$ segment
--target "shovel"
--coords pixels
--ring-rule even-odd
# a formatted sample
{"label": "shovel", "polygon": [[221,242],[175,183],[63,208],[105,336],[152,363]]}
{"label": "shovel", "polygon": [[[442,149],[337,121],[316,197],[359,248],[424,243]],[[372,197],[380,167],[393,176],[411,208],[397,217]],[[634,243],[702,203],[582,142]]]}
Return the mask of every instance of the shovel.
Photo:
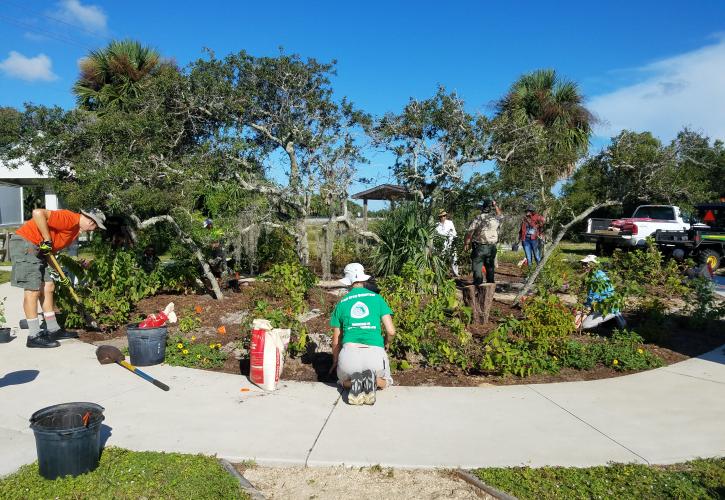
{"label": "shovel", "polygon": [[96,356],[101,365],[116,363],[120,365],[155,385],[165,391],[169,391],[171,389],[167,385],[157,380],[129,363],[125,361],[125,357],[119,349],[113,346],[107,345],[101,345],[96,351]]}
{"label": "shovel", "polygon": [[[99,330],[98,324],[89,314],[86,310],[77,294],[71,285],[69,283],[68,289],[72,297],[79,306],[80,307],[87,327],[94,330]],[[49,253],[47,256],[53,267],[56,270],[63,281],[68,281],[67,277],[53,254]]]}

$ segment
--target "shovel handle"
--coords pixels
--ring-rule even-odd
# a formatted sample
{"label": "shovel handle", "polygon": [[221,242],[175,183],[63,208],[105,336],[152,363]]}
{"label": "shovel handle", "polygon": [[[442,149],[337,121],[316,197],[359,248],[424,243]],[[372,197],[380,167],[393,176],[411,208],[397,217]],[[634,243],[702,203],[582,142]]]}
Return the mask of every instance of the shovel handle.
{"label": "shovel handle", "polygon": [[[67,278],[65,274],[54,255],[49,252],[48,257],[52,265],[62,279],[65,281]],[[81,303],[80,299],[71,285],[67,287],[73,298],[77,303]]]}
{"label": "shovel handle", "polygon": [[120,365],[148,381],[165,391],[169,391],[171,389],[167,385],[157,380],[126,361],[123,360],[118,362]]}

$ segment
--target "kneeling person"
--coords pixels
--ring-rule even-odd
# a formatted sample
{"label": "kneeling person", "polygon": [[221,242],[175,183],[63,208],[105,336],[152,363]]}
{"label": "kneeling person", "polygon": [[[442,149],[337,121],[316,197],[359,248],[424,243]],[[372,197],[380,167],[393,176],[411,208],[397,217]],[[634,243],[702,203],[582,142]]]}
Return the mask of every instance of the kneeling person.
{"label": "kneeling person", "polygon": [[[352,288],[335,307],[330,320],[330,325],[333,329],[332,351],[333,355],[333,365],[330,372],[336,368],[339,381],[345,389],[349,389],[348,402],[355,405],[375,403],[375,389],[383,389],[392,384],[389,361],[386,351],[395,333],[391,315],[392,311],[382,297],[376,293],[365,288],[365,282],[371,277],[365,274],[363,266],[358,263],[350,263],[345,268],[345,277],[339,281]],[[380,325],[385,327],[385,338]]]}

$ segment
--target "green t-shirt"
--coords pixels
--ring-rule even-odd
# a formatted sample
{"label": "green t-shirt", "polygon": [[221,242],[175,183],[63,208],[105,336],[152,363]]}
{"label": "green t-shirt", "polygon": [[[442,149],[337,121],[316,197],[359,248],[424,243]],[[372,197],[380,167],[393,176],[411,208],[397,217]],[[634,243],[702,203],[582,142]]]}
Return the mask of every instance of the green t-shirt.
{"label": "green t-shirt", "polygon": [[384,315],[393,313],[388,305],[380,295],[364,288],[354,288],[340,300],[333,311],[330,321],[330,327],[341,328],[343,336],[341,340],[343,344],[351,342],[374,346],[384,347],[384,340],[381,327],[381,319]]}

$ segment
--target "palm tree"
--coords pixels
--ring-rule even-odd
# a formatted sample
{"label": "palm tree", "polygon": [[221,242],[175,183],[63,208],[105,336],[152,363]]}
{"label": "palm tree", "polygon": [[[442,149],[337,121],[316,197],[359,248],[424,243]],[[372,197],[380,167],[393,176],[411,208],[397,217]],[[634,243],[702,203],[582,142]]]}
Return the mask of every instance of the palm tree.
{"label": "palm tree", "polygon": [[541,125],[546,131],[552,153],[579,156],[587,152],[594,117],[583,104],[583,98],[579,91],[578,86],[573,82],[558,79],[555,70],[543,69],[521,76],[511,87],[507,95],[497,103],[498,114],[507,114],[517,122],[535,122]]}
{"label": "palm tree", "polygon": [[123,40],[113,41],[104,49],[92,51],[80,62],[80,75],[73,88],[79,106],[85,109],[101,111],[105,109],[123,108],[125,103],[130,99],[137,96],[148,78],[161,68],[161,56],[153,49],[133,40]]}

